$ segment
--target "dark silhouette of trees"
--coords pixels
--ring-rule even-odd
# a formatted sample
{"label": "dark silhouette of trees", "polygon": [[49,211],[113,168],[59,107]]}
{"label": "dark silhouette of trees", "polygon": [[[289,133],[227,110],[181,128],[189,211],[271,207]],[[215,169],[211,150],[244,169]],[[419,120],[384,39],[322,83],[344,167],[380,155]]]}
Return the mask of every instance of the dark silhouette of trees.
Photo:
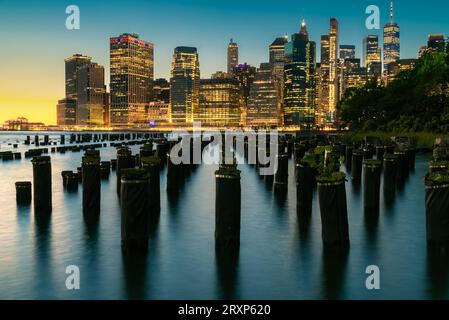
{"label": "dark silhouette of trees", "polygon": [[366,85],[348,90],[338,106],[342,122],[352,130],[359,131],[383,131],[410,132],[425,131],[437,133],[449,132],[449,49],[445,52],[428,53],[418,60],[414,69],[400,72],[395,79],[386,86],[379,85],[377,79],[369,80]]}

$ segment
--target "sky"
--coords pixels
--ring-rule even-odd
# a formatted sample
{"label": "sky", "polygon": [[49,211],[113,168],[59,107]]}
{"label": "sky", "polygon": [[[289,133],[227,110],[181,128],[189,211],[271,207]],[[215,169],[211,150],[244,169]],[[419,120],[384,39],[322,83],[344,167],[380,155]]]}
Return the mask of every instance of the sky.
{"label": "sky", "polygon": [[[81,53],[92,57],[94,61],[105,66],[107,85],[109,77],[109,37],[128,32],[138,33],[142,39],[155,44],[155,77],[169,78],[172,53],[175,46],[193,46],[198,48],[201,77],[206,78],[218,70],[226,70],[226,48],[231,37],[239,44],[239,60],[256,66],[268,60],[268,47],[276,36],[298,32],[301,20],[306,19],[308,31],[311,39],[319,44],[320,36],[328,33],[330,17],[338,18],[340,26],[340,44],[353,44],[357,46],[357,57],[362,54],[362,39],[369,34],[382,34],[380,30],[367,30],[364,23],[368,16],[365,12],[368,5],[377,5],[381,11],[381,28],[389,19],[389,0],[206,0],[121,0],[97,1],[73,0],[69,1],[41,0],[0,0],[0,102],[0,123],[23,115],[31,121],[40,121],[53,125],[56,121],[56,105],[58,100],[64,98],[64,58],[76,53]],[[395,19],[401,28],[401,58],[415,58],[420,46],[424,45],[428,34],[435,33],[449,34],[449,23],[446,18],[449,11],[449,0],[395,0]],[[81,30],[66,30],[65,23],[67,16],[65,10],[68,5],[76,5],[80,8]]]}

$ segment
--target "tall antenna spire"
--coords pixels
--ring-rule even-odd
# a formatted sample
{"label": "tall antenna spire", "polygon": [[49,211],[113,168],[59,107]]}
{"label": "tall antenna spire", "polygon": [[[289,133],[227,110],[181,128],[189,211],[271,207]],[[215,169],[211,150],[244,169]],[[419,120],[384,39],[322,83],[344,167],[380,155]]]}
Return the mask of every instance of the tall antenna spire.
{"label": "tall antenna spire", "polygon": [[391,0],[390,11],[390,22],[393,23],[394,21],[394,5],[393,0]]}

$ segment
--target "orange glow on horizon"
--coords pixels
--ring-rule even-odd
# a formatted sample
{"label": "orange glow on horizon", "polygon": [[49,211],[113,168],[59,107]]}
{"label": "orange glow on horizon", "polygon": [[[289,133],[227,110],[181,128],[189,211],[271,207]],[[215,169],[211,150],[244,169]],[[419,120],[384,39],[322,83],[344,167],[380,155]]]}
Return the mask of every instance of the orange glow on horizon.
{"label": "orange glow on horizon", "polygon": [[57,102],[54,98],[46,97],[11,97],[0,95],[0,124],[1,124],[8,120],[15,119],[18,117],[25,117],[31,122],[42,122],[47,125],[51,125],[56,123],[56,106]]}

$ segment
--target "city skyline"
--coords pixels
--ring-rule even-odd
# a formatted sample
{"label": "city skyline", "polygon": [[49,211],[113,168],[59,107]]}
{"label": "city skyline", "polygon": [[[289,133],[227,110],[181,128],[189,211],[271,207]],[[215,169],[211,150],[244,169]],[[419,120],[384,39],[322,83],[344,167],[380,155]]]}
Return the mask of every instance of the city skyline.
{"label": "city skyline", "polygon": [[[172,27],[167,29],[168,23],[154,25],[144,18],[148,13],[140,13],[134,21],[119,21],[113,1],[109,7],[100,6],[106,15],[93,20],[94,9],[99,7],[99,4],[88,5],[83,1],[79,1],[81,13],[81,30],[67,31],[64,26],[65,16],[65,4],[50,7],[45,2],[33,11],[36,17],[48,17],[36,31],[30,42],[42,50],[21,51],[22,46],[30,36],[26,34],[30,27],[28,22],[16,28],[17,24],[30,17],[28,12],[21,12],[16,5],[8,1],[2,1],[1,6],[11,13],[4,17],[1,23],[0,33],[23,39],[6,47],[1,54],[4,61],[8,60],[0,87],[0,122],[19,116],[26,116],[32,121],[41,121],[53,125],[56,121],[55,105],[64,95],[64,66],[62,60],[78,52],[91,57],[94,61],[105,67],[105,80],[109,90],[109,37],[127,32],[136,32],[144,39],[155,44],[155,78],[168,78],[173,49],[178,46],[191,45],[198,48],[199,58],[202,78],[208,78],[218,70],[226,71],[226,47],[231,37],[239,45],[239,62],[247,62],[253,66],[269,61],[268,48],[276,37],[288,33],[289,36],[297,31],[302,18],[306,18],[311,40],[319,44],[321,35],[327,34],[329,17],[335,16],[339,22],[339,45],[356,45],[356,57],[360,59],[362,52],[361,40],[369,34],[376,34],[382,42],[382,28],[389,20],[389,11],[390,1],[379,1],[378,5],[381,11],[381,28],[377,30],[368,30],[363,26],[367,16],[364,11],[369,2],[365,0],[347,7],[330,3],[326,6],[314,7],[309,4],[297,4],[289,1],[285,4],[299,9],[287,10],[262,1],[256,7],[254,1],[243,2],[240,6],[234,23],[228,25],[214,37],[207,36],[211,31],[188,33],[193,30],[199,31],[204,24],[225,13],[229,13],[230,5],[219,1],[212,6],[206,6],[205,1],[195,1],[189,5],[173,2],[165,6],[156,1],[151,10],[164,12],[175,7],[182,8],[204,17],[187,24],[184,29],[176,29],[180,38],[166,37],[168,31],[174,32]],[[410,2],[395,1],[395,20],[401,27],[401,58],[415,58],[421,45],[426,43],[428,33],[446,33],[439,12],[444,12],[445,3],[438,4],[443,7],[431,17],[424,14],[427,9]],[[272,24],[264,24],[263,20],[269,13],[278,16],[280,20]],[[423,12],[423,16],[412,24],[406,19],[407,15],[416,17],[418,12]],[[240,12],[246,9],[251,10],[257,18],[247,16],[245,22]],[[51,35],[58,45],[49,50],[45,46]],[[30,57],[33,57],[41,63],[30,65]],[[316,58],[320,61],[320,46],[317,46]],[[246,22],[251,28],[238,29]],[[61,28],[47,33],[49,27]],[[146,4],[135,1],[146,9]],[[14,20],[20,12],[21,19]],[[20,74],[12,73],[19,68]],[[35,4],[30,4],[30,10],[34,8]],[[24,78],[30,81],[22,84]],[[155,20],[161,21],[155,14]],[[26,83],[38,83],[33,86]],[[110,26],[115,21],[121,22]],[[223,11],[223,6],[229,9]],[[107,23],[102,25],[105,18]],[[23,75],[26,70],[29,74]]]}

